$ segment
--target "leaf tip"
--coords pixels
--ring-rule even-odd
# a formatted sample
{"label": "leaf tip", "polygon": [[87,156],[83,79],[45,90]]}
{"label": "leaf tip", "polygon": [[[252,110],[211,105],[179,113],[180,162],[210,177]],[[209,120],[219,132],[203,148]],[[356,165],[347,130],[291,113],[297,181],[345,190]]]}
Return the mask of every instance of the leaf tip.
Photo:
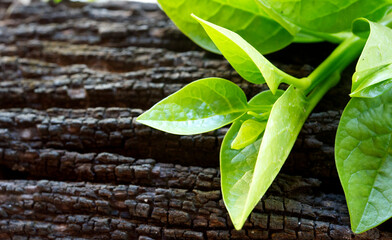
{"label": "leaf tip", "polygon": [[355,226],[352,224],[351,228],[354,234],[360,234],[365,232],[371,228],[367,228],[360,224],[358,224]]}
{"label": "leaf tip", "polygon": [[246,219],[245,220],[241,218],[241,219],[236,220],[236,221],[233,219],[232,218],[234,228],[236,229],[234,230],[240,231],[242,228],[244,224]]}
{"label": "leaf tip", "polygon": [[140,124],[143,120],[144,113],[140,115],[135,119],[137,123],[138,121]]}
{"label": "leaf tip", "polygon": [[148,125],[150,124],[147,124],[147,120],[151,120],[149,118],[149,116],[147,112],[145,112],[143,113],[136,118],[135,121],[138,123],[146,125]]}
{"label": "leaf tip", "polygon": [[272,74],[276,71],[273,67],[269,69],[267,70],[269,71],[265,71],[261,70],[261,71],[266,83],[273,95],[275,95],[281,82],[278,78]]}
{"label": "leaf tip", "polygon": [[239,225],[234,224],[234,226],[235,230],[240,231],[242,229],[242,225],[239,226]]}
{"label": "leaf tip", "polygon": [[279,84],[274,83],[276,82],[272,82],[268,83],[267,81],[267,84],[272,94],[275,95],[277,93],[278,87]]}
{"label": "leaf tip", "polygon": [[239,150],[243,148],[238,142],[234,141],[231,143],[231,148],[234,150]]}

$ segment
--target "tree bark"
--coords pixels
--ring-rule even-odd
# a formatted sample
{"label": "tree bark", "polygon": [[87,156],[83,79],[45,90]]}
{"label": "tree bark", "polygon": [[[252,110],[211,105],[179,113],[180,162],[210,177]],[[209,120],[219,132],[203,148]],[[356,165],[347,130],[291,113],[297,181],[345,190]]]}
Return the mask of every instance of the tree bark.
{"label": "tree bark", "polygon": [[[11,169],[19,169],[31,176],[40,176],[41,170],[34,170],[36,165],[46,166],[48,159],[41,157],[42,152],[51,151],[50,148],[65,151],[76,151],[82,153],[99,153],[103,151],[139,158],[152,158],[158,161],[162,162],[209,167],[218,167],[219,149],[227,128],[223,128],[209,133],[191,136],[181,136],[168,134],[137,123],[134,119],[143,111],[138,109],[120,108],[106,108],[70,109],[54,108],[43,111],[28,109],[6,109],[0,110],[0,128],[2,132],[0,139],[0,146],[4,154],[0,158],[0,163]],[[303,128],[292,154],[284,168],[283,172],[321,179],[325,181],[336,181],[336,172],[333,168],[333,138],[340,115],[336,110],[327,112],[312,114]],[[51,178],[58,176],[59,172],[53,172]],[[326,142],[327,137],[332,139]]]}
{"label": "tree bark", "polygon": [[[210,182],[212,187],[204,187],[201,191],[197,185],[189,185],[180,180],[175,188],[167,182],[158,187],[155,182],[151,186],[127,185],[97,184],[80,182],[76,183],[43,180],[39,181],[16,180],[0,182],[0,194],[2,201],[0,207],[2,238],[21,236],[51,238],[74,237],[108,239],[137,239],[153,238],[176,239],[340,239],[350,239],[354,237],[348,226],[347,211],[345,207],[344,198],[340,195],[322,193],[317,189],[321,183],[317,180],[281,175],[274,183],[269,192],[257,206],[241,231],[234,231],[218,191],[213,183],[218,170],[196,168],[188,170],[205,181]],[[375,229],[360,236],[360,239],[390,239],[392,235]],[[156,168],[153,176],[135,174],[142,180],[151,177],[158,182],[166,177],[160,178],[166,172]]]}
{"label": "tree bark", "polygon": [[[190,56],[189,52],[179,53],[158,49],[144,49],[131,47],[121,51],[117,50],[117,54],[121,54],[120,58],[112,61],[107,59],[115,54],[100,52],[103,48],[95,47],[95,54],[88,50],[89,58],[94,54],[106,55],[106,59],[100,60],[99,57],[87,60],[85,55],[78,60],[67,60],[68,64],[74,64],[64,66],[24,57],[1,57],[3,71],[0,75],[2,86],[0,93],[0,107],[6,108],[11,107],[30,107],[40,109],[44,109],[52,107],[82,108],[93,107],[130,107],[147,109],[160,100],[181,88],[192,80],[209,77],[213,75],[229,79],[238,83],[250,97],[265,89],[264,85],[254,85],[246,83],[222,60],[216,61],[203,60],[205,53],[191,52],[195,57]],[[109,71],[104,65],[127,69],[131,72],[118,73],[114,72],[102,72],[102,70]],[[81,51],[72,49],[65,53],[64,47],[54,47],[55,50],[61,49],[62,53],[68,58],[76,57],[71,53],[75,51],[82,55]],[[74,63],[86,63],[90,61],[99,72],[93,70],[88,66]],[[62,62],[62,56],[53,56],[54,61]],[[44,53],[36,53],[37,59],[44,57]],[[217,66],[223,66],[221,70],[213,70]],[[31,53],[32,49],[20,51]],[[151,59],[151,58],[160,58],[159,62]],[[159,63],[170,59],[169,62],[164,64]],[[57,42],[59,46],[65,44]],[[128,56],[124,57],[127,52]],[[175,55],[174,59],[171,54]],[[157,56],[153,56],[156,52]],[[154,67],[157,63],[158,67]]]}
{"label": "tree bark", "polygon": [[[329,93],[306,122],[291,154],[280,174],[240,231],[234,229],[223,203],[220,190],[219,147],[228,128],[194,136],[179,136],[167,134],[139,124],[134,119],[154,104],[194,80],[209,77],[222,77],[237,83],[250,98],[268,87],[246,83],[222,57],[203,51],[180,33],[156,5],[124,2],[100,3],[64,3],[56,5],[33,1],[31,5],[14,4],[9,0],[0,0],[0,232],[0,239],[274,239],[392,239],[390,221],[364,234],[356,235],[351,232],[348,212],[335,168],[333,151],[334,137],[342,110],[348,99],[350,70],[345,71],[343,82]],[[279,68],[297,77],[307,76],[334,46],[326,44],[292,46],[269,57]]]}

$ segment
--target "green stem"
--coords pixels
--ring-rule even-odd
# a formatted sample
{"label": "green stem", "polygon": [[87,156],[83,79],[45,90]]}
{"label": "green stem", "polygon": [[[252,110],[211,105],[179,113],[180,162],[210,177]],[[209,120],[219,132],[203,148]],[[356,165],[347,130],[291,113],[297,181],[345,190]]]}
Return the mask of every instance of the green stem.
{"label": "green stem", "polygon": [[308,102],[309,104],[307,109],[307,113],[310,114],[310,113],[322,98],[327,92],[339,82],[341,77],[339,71],[332,73],[326,81],[319,85],[309,94],[308,98]]}
{"label": "green stem", "polygon": [[340,43],[344,41],[344,39],[340,37],[336,34],[329,34],[319,33],[311,31],[309,31],[305,29],[301,29],[301,33],[303,33],[305,35],[314,36],[312,37],[318,38],[322,40],[325,40],[334,43]]}
{"label": "green stem", "polygon": [[339,45],[324,62],[319,65],[307,78],[310,82],[310,87],[306,90],[306,94],[310,93],[317,85],[326,80],[330,78],[330,76],[336,73],[339,74],[352,62],[359,56],[366,42],[366,41],[356,36],[352,35],[352,36],[348,38]]}
{"label": "green stem", "polygon": [[288,84],[293,85],[297,88],[304,89],[308,89],[310,87],[311,83],[311,81],[307,78],[296,78],[291,76],[287,76],[284,80],[283,82]]}

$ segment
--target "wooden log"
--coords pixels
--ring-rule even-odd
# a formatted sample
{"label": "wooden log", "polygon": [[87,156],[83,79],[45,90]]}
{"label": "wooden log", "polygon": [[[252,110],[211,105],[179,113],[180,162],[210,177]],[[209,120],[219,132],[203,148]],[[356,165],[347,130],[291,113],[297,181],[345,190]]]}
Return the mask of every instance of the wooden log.
{"label": "wooden log", "polygon": [[[175,188],[144,187],[137,185],[120,185],[81,183],[71,183],[45,180],[37,181],[16,180],[10,181],[0,181],[0,214],[1,238],[30,236],[31,237],[54,238],[77,237],[103,239],[123,239],[149,237],[148,239],[271,239],[354,239],[348,225],[347,213],[343,196],[319,192],[316,188],[320,185],[319,180],[281,175],[275,182],[268,193],[258,205],[245,224],[244,229],[240,231],[232,230],[232,225],[222,203],[219,190],[197,190],[186,186]],[[391,234],[375,229],[359,236],[355,239],[391,239]]]}
{"label": "wooden log", "polygon": [[42,2],[35,2],[25,6],[21,5],[13,9],[7,17],[7,21],[3,30],[0,34],[0,43],[10,44],[29,39],[42,39],[56,41],[69,42],[83,44],[96,44],[117,47],[132,46],[147,47],[162,47],[178,51],[186,51],[190,49],[198,49],[192,42],[179,32],[171,22],[164,15],[155,4],[143,4],[134,2],[126,3],[93,3],[85,6],[69,7],[63,4],[52,6]]}
{"label": "wooden log", "polygon": [[[43,109],[54,107],[61,107],[82,108],[103,106],[104,107],[130,107],[146,109],[165,97],[178,90],[195,79],[210,77],[214,75],[231,80],[239,84],[250,98],[259,92],[266,89],[266,85],[255,85],[245,82],[221,60],[217,62],[223,68],[216,70],[212,69],[214,64],[201,66],[184,66],[147,68],[143,62],[145,69],[124,73],[100,72],[93,71],[84,65],[74,65],[62,67],[56,64],[28,59],[12,57],[2,57],[0,61],[1,66],[5,71],[0,74],[0,107],[6,108],[11,107],[29,107]],[[202,57],[197,61],[202,62]],[[146,56],[150,54],[145,52]]]}
{"label": "wooden log", "polygon": [[218,169],[214,168],[207,168],[182,166],[177,164],[156,162],[154,159],[137,159],[116,154],[102,152],[100,153],[80,153],[61,150],[49,149],[31,150],[21,151],[9,149],[3,149],[3,158],[1,164],[8,167],[10,170],[23,172],[25,177],[31,179],[44,179],[74,181],[84,181],[119,184],[137,184],[145,186],[162,187],[168,188],[175,187],[179,187],[189,189],[198,189],[219,190],[220,187]]}
{"label": "wooden log", "polygon": [[203,159],[206,163],[214,159],[216,166],[218,159],[218,137],[222,138],[223,134],[218,131],[203,135],[189,136],[178,136],[164,133],[139,124],[135,122],[135,117],[139,115],[142,111],[135,109],[111,108],[92,108],[87,110],[57,109],[50,109],[46,111],[40,111],[28,109],[3,110],[1,115],[3,132],[0,146],[15,149],[31,149],[50,148],[74,150],[82,152],[95,152],[106,151],[137,157],[157,157],[161,160],[167,159],[167,161],[181,162],[189,164],[196,159]]}
{"label": "wooden log", "polygon": [[[22,169],[33,176],[41,174],[40,170],[36,170],[18,166],[24,166],[25,161],[43,166],[47,165],[46,159],[40,157],[39,150],[51,148],[82,153],[98,153],[104,151],[139,158],[153,158],[161,162],[175,163],[179,164],[218,167],[219,149],[227,128],[220,129],[209,133],[191,136],[181,136],[168,134],[137,123],[135,119],[142,111],[137,109],[121,108],[94,108],[73,110],[69,109],[54,108],[43,111],[28,109],[16,109],[0,110],[0,128],[2,132],[0,139],[0,145],[3,149],[4,153],[0,163],[15,169]],[[333,139],[340,116],[339,112],[332,111],[312,114],[302,130],[292,154],[283,170],[288,173],[303,175],[309,177],[316,177],[325,181],[336,181],[336,173],[333,160]],[[53,173],[52,177],[57,176],[57,173]],[[35,159],[30,159],[33,155]]]}

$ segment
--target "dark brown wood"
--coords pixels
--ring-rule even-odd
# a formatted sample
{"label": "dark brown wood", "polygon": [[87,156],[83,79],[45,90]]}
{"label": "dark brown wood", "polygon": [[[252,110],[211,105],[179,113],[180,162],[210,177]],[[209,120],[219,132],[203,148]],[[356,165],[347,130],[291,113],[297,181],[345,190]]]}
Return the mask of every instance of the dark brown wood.
{"label": "dark brown wood", "polygon": [[[107,239],[153,238],[176,239],[339,239],[350,239],[354,237],[348,226],[347,213],[343,196],[323,193],[316,189],[320,186],[319,180],[280,175],[271,188],[269,192],[257,206],[241,231],[233,230],[219,192],[212,187],[200,190],[179,181],[176,188],[167,188],[166,183],[161,187],[150,187],[138,185],[120,185],[64,182],[43,180],[39,181],[14,180],[10,181],[0,181],[0,196],[2,200],[0,207],[2,238],[21,236],[50,238],[77,237]],[[191,174],[195,174],[206,182],[213,183],[218,170],[195,168],[189,170]],[[392,235],[375,229],[365,234],[361,235],[362,239],[390,239]],[[148,176],[142,171],[135,171],[136,177],[141,179],[151,177],[159,181],[166,172],[157,167],[154,171],[154,176]]]}
{"label": "dark brown wood", "polygon": [[[67,107],[76,108],[99,107],[130,107],[147,109],[157,102],[195,79],[206,78],[214,75],[232,80],[240,85],[250,97],[254,95],[266,87],[262,85],[255,85],[246,83],[222,60],[209,60],[204,57],[205,53],[193,52],[177,53],[160,49],[136,48],[121,50],[121,55],[125,55],[128,51],[128,56],[117,59],[117,63],[109,63],[106,58],[104,64],[98,59],[90,60],[98,72],[85,65],[77,64],[61,66],[56,64],[28,58],[14,57],[1,57],[2,64],[0,68],[4,70],[0,75],[0,106],[4,108],[11,107],[31,107],[41,109],[52,107]],[[111,72],[105,67],[99,67],[105,65],[119,67],[124,59],[130,59],[125,65],[130,72],[121,73]],[[174,58],[168,63],[162,64],[150,58],[154,51],[162,62],[166,58]],[[139,70],[131,71],[132,65],[131,61],[136,62],[142,66]],[[79,60],[69,60],[69,63],[87,62],[84,57]],[[94,51],[98,54],[101,49],[95,46]],[[60,49],[64,55],[66,50],[60,47],[54,49]],[[55,56],[56,61],[60,61],[61,57]],[[69,50],[67,57],[71,54],[74,50]],[[221,69],[215,70],[216,66],[220,65]],[[95,53],[88,51],[90,57]],[[156,63],[161,67],[153,67]],[[194,66],[190,63],[199,63]],[[43,56],[39,52],[37,56]],[[107,101],[108,97],[112,101]],[[79,49],[75,51],[80,53]],[[115,51],[119,53],[120,49]]]}
{"label": "dark brown wood", "polygon": [[[341,112],[348,99],[351,70],[345,72],[342,83],[330,92],[304,125],[293,151],[275,182],[253,212],[241,231],[234,230],[221,198],[219,164],[219,148],[227,128],[195,136],[179,136],[163,133],[136,123],[135,118],[158,101],[196,79],[215,76],[228,79],[238,84],[249,98],[266,89],[266,85],[252,85],[243,80],[222,57],[203,51],[180,33],[156,5],[127,2],[97,3],[64,3],[56,5],[34,1],[27,6],[7,0],[0,1],[0,239],[272,239],[392,239],[391,221],[363,234],[355,235],[350,230],[348,213],[335,168],[333,152],[334,138]],[[292,46],[268,57],[281,69],[297,77],[305,77],[334,47],[326,44]]]}
{"label": "dark brown wood", "polygon": [[[0,110],[0,129],[4,129],[0,138],[0,146],[4,154],[0,156],[0,163],[9,168],[24,172],[30,176],[40,176],[44,172],[34,169],[36,165],[44,166],[48,164],[46,158],[41,157],[41,151],[50,148],[68,151],[76,151],[80,153],[99,153],[103,151],[120,154],[130,157],[145,158],[152,158],[160,162],[175,163],[186,165],[191,165],[215,167],[219,166],[218,158],[219,148],[228,128],[223,128],[209,133],[192,136],[183,136],[173,135],[158,131],[137,123],[134,119],[143,111],[138,109],[120,108],[102,108],[74,109],[53,108],[43,111],[24,108],[26,109],[6,109]],[[299,175],[318,178],[328,182],[333,182],[337,180],[333,160],[333,140],[340,114],[337,110],[312,114],[303,128],[292,154],[284,168],[283,172]],[[43,176],[55,179],[61,172],[55,171]],[[115,164],[121,164],[121,161]]]}

